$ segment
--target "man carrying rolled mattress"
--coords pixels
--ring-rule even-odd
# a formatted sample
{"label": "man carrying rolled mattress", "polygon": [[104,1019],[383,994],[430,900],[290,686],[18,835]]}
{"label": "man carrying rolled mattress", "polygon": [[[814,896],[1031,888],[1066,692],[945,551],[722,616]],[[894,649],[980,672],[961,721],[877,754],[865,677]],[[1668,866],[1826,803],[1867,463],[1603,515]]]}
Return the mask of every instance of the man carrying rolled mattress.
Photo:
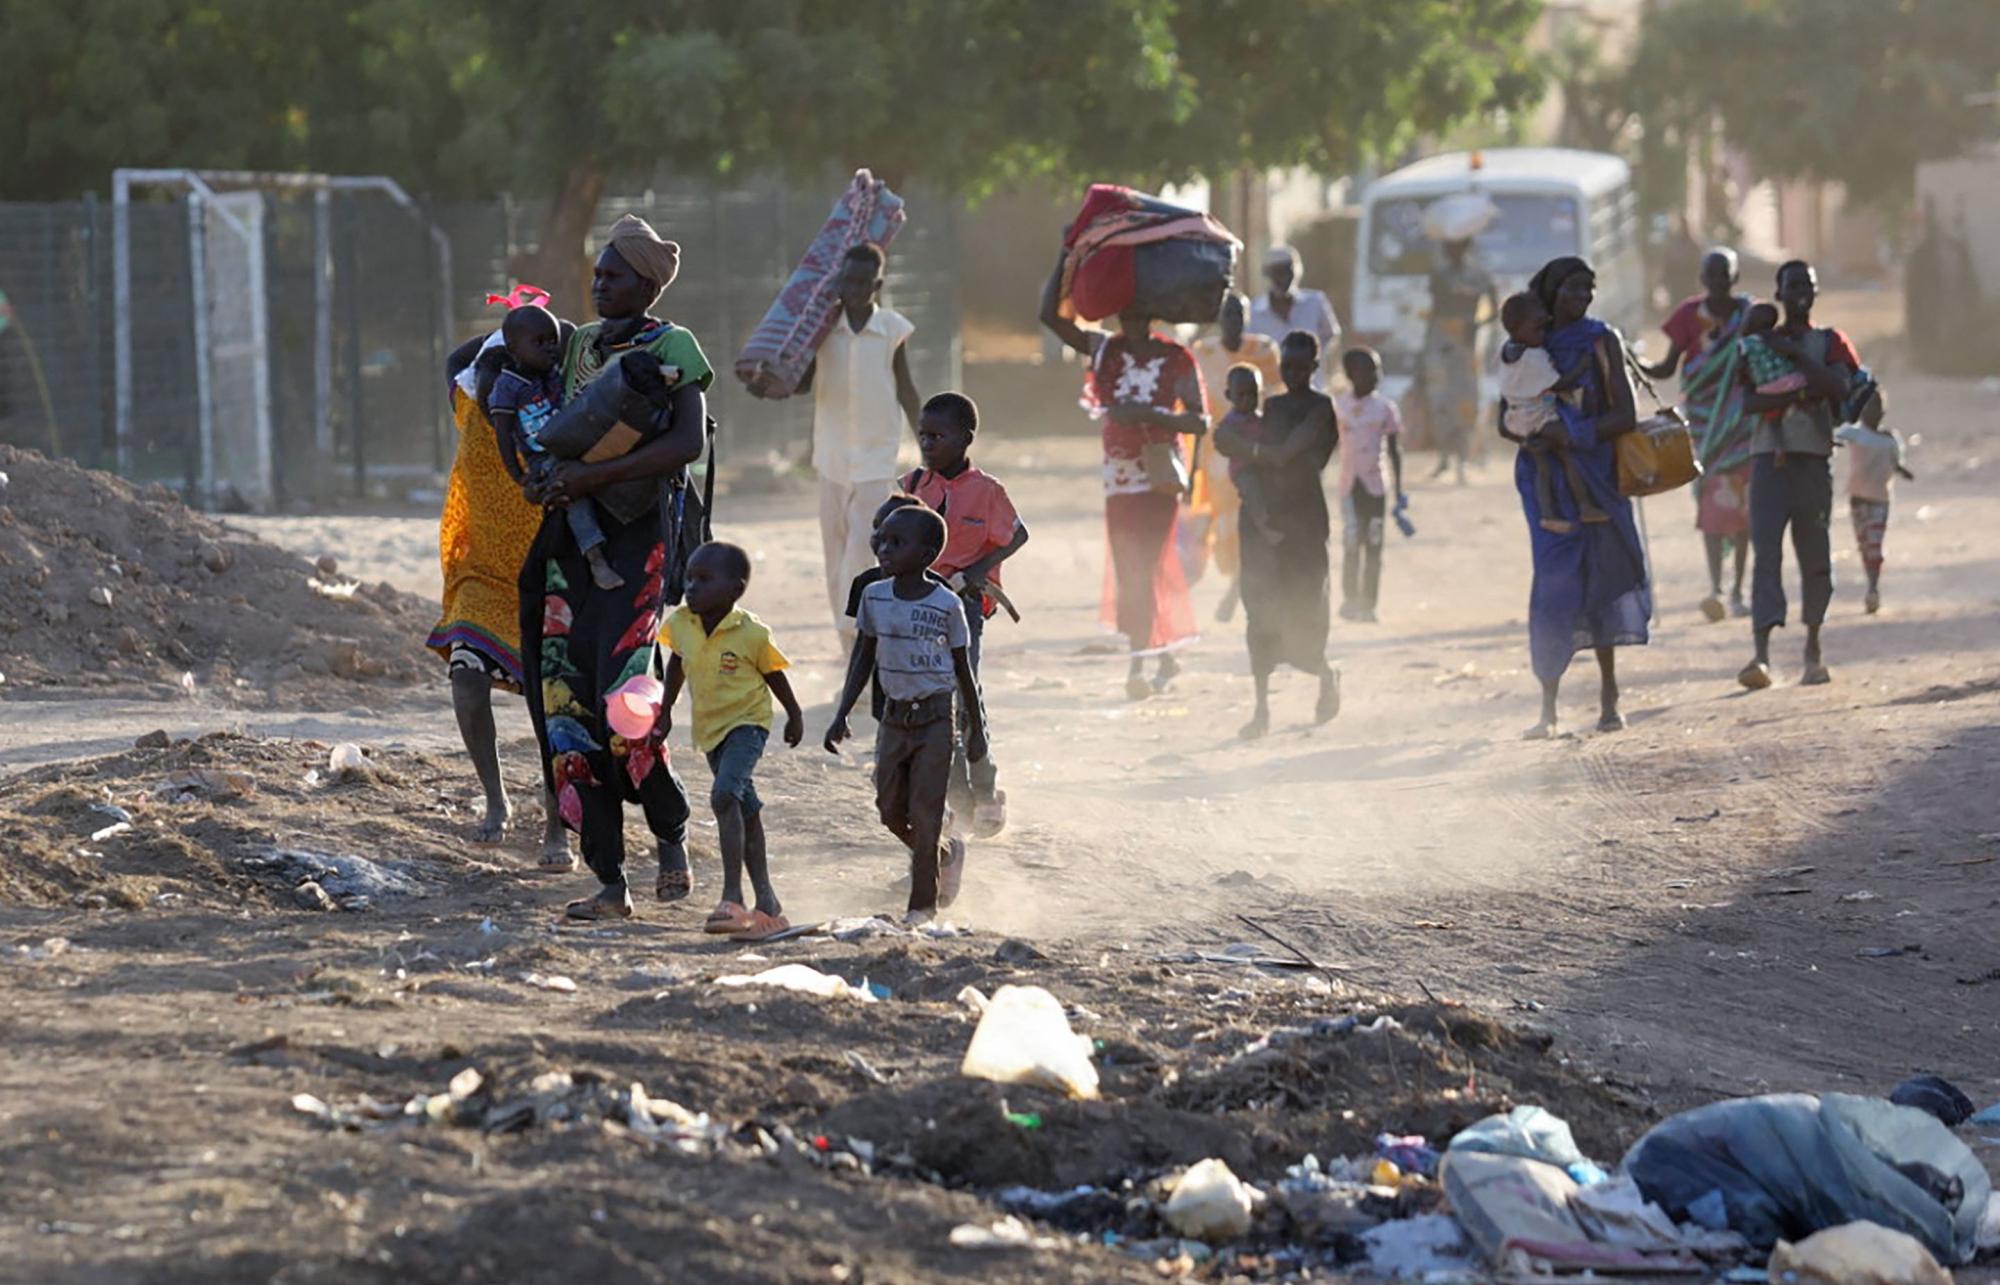
{"label": "man carrying rolled mattress", "polygon": [[875,510],[894,490],[904,426],[915,435],[921,402],[910,370],[906,344],[915,327],[905,316],[879,302],[887,258],[879,246],[864,242],[848,250],[836,285],[841,313],[798,387],[814,395],[812,464],[820,482],[820,520],[829,606],[844,645],[851,648],[856,634],[845,610],[849,585],[876,561],[870,545]]}

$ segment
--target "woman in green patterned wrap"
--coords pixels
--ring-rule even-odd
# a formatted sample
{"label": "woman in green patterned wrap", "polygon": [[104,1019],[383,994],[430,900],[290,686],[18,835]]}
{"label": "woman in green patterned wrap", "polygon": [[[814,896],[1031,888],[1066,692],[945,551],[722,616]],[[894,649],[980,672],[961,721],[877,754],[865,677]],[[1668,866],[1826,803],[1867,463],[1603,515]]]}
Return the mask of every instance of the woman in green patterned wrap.
{"label": "woman in green patterned wrap", "polygon": [[[606,707],[614,695],[639,689],[662,672],[657,634],[666,606],[666,548],[660,502],[705,446],[705,395],[713,373],[693,334],[648,312],[678,271],[678,247],[630,214],[619,221],[595,265],[591,295],[600,320],[577,329],[564,354],[565,398],[629,354],[647,354],[638,364],[668,374],[654,435],[626,455],[597,461],[561,460],[525,490],[549,511],[521,572],[522,648],[529,705],[543,756],[545,778],[565,825],[580,834],[584,859],[603,887],[597,895],[568,904],[569,917],[590,920],[633,914],[625,870],[624,803],[639,802],[657,842],[660,862],[656,892],[662,900],[684,900],[693,888],[685,843],[689,803],[657,729],[629,739],[612,728]],[[559,507],[587,495],[602,509],[606,558],[626,583],[615,589],[597,588]]]}

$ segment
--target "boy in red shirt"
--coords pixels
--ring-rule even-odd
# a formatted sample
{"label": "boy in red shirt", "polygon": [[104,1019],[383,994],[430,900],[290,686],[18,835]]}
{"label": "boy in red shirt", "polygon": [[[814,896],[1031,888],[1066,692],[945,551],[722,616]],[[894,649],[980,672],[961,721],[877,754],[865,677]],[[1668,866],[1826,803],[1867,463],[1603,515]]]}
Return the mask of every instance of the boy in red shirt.
{"label": "boy in red shirt", "polygon": [[[988,590],[1000,588],[1000,565],[1028,542],[1029,534],[1001,482],[972,465],[967,455],[978,428],[978,409],[971,399],[955,391],[936,394],[922,407],[917,438],[925,466],[902,479],[902,488],[946,519],[947,544],[932,569],[965,599],[970,638],[968,653],[973,673],[978,674],[984,623],[998,607]],[[967,763],[961,740],[952,775],[954,811],[962,815],[969,800],[974,838],[993,838],[1005,828],[1005,794],[997,789],[997,771],[990,753],[981,761]]]}

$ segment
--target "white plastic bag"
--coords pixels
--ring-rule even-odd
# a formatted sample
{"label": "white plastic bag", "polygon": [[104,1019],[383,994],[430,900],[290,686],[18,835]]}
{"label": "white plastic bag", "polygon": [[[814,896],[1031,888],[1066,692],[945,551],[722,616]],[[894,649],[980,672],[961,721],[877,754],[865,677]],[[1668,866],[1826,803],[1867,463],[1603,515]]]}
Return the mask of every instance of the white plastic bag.
{"label": "white plastic bag", "polygon": [[792,963],[774,967],[753,975],[733,975],[718,977],[714,984],[719,987],[763,986],[798,992],[825,998],[843,998],[865,1003],[874,1003],[877,997],[865,987],[851,984],[841,978],[799,963]]}
{"label": "white plastic bag", "polygon": [[1466,192],[1447,196],[1433,202],[1424,209],[1423,226],[1426,237],[1434,241],[1446,242],[1468,240],[1485,231],[1499,214],[1499,210],[1493,201],[1482,193]]}
{"label": "white plastic bag", "polygon": [[1249,1230],[1258,1193],[1239,1179],[1224,1161],[1210,1157],[1193,1165],[1177,1183],[1163,1211],[1166,1222],[1184,1236],[1209,1241],[1225,1241],[1240,1237]]}
{"label": "white plastic bag", "polygon": [[1005,985],[994,994],[984,1010],[962,1062],[961,1075],[1010,1084],[1031,1084],[1063,1091],[1075,1098],[1094,1099],[1099,1096],[1099,1077],[1090,1060],[1092,1041],[1072,1032],[1060,1001],[1042,987]]}

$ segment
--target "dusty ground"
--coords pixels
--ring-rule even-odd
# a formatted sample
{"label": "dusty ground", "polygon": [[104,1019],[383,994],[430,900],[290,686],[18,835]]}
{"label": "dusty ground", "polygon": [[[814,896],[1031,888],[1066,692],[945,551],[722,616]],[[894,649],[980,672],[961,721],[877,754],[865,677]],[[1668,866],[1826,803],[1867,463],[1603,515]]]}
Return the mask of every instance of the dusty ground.
{"label": "dusty ground", "polygon": [[[981,1255],[944,1246],[950,1225],[995,1214],[978,1195],[792,1161],[665,1157],[594,1129],[326,1134],[286,1105],[300,1091],[337,1103],[434,1091],[466,1064],[506,1082],[546,1069],[599,1071],[718,1118],[909,1146],[915,1165],[960,1188],[1099,1180],[1220,1150],[1266,1179],[1306,1150],[1341,1151],[1378,1128],[1437,1130],[1509,1093],[1566,1112],[1607,1159],[1654,1115],[1727,1094],[1789,1088],[1879,1091],[1916,1070],[1945,1074],[1982,1102],[2000,1099],[2000,800],[1990,788],[2000,743],[2000,595],[1993,571],[1996,396],[1968,383],[1897,380],[1892,422],[1919,441],[1892,520],[1885,614],[1864,618],[1846,515],[1837,513],[1831,688],[1794,687],[1798,630],[1780,637],[1781,687],[1752,696],[1733,689],[1748,629],[1700,621],[1700,552],[1682,496],[1649,503],[1660,616],[1650,648],[1620,653],[1630,731],[1540,746],[1516,740],[1536,709],[1522,641],[1527,553],[1509,474],[1490,463],[1468,488],[1415,486],[1416,540],[1391,539],[1380,626],[1335,626],[1347,707],[1333,726],[1310,730],[1307,679],[1281,686],[1277,734],[1256,747],[1232,739],[1248,707],[1238,627],[1213,627],[1172,697],[1127,705],[1117,658],[1096,653],[1102,536],[1087,441],[1034,435],[990,408],[979,459],[1008,481],[1035,534],[1008,581],[1028,620],[989,632],[988,691],[1014,829],[975,852],[958,914],[972,938],[767,947],[894,990],[869,1008],[706,990],[705,978],[743,965],[693,932],[691,914],[652,909],[615,935],[550,930],[551,912],[583,883],[533,878],[528,833],[497,850],[463,844],[473,802],[441,685],[361,693],[339,713],[214,697],[7,699],[0,722],[1,947],[71,938],[52,960],[10,959],[0,1078],[0,1262],[31,1280],[552,1280],[593,1272],[660,1280],[1143,1279],[1150,1265],[1088,1245]],[[771,754],[764,777],[780,886],[795,921],[891,909],[896,860],[869,820],[863,765],[809,748]],[[952,995],[1022,974],[1092,1013],[1081,1026],[1106,1042],[1108,1108],[1072,1108],[950,1078],[970,1028]],[[795,657],[816,740],[837,678],[805,497],[734,498],[721,524],[759,559],[749,600]],[[1229,1053],[1263,1030],[1425,994],[1555,1038],[1483,1034],[1468,1057],[1433,1007],[1418,1008],[1394,1069],[1365,1073],[1331,1042],[1235,1096],[1199,1097]],[[430,530],[421,518],[265,519],[258,532],[364,578],[435,593]],[[426,894],[353,913],[309,914],[239,857],[272,844],[408,862]],[[1326,963],[1336,977],[1157,962],[1156,956],[1257,938],[1242,912]],[[247,798],[141,799],[195,756],[252,772]],[[389,779],[353,785],[304,780],[336,739],[368,745]],[[320,742],[211,741],[133,752],[132,737],[158,726],[181,738],[225,730]],[[507,763],[524,799],[532,765],[519,706],[502,711]],[[93,844],[104,787],[134,814],[134,831]],[[1579,666],[1564,711],[1586,727],[1596,685]],[[998,1097],[1049,1120],[1032,1136],[1003,1124]],[[544,992],[518,980],[529,971],[573,977],[575,994]],[[1031,940],[1048,960],[996,960],[1006,938]],[[876,1086],[841,1059],[852,1048],[894,1078]]]}

